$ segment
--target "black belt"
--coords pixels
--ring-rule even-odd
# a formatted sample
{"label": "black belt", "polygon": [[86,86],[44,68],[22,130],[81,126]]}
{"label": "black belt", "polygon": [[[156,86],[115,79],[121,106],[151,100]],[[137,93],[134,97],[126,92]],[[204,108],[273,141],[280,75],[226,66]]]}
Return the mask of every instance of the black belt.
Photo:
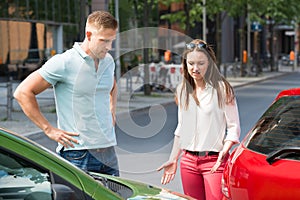
{"label": "black belt", "polygon": [[210,151],[193,151],[185,150],[186,153],[197,156],[204,156],[208,155],[209,156],[214,155],[218,155],[219,153],[220,152]]}

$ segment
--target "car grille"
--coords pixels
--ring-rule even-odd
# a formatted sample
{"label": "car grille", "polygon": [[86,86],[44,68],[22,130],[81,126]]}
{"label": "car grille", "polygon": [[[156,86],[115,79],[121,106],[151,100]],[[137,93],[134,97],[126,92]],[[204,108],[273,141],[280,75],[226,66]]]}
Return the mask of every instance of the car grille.
{"label": "car grille", "polygon": [[132,189],[131,189],[125,185],[122,184],[106,178],[105,177],[95,176],[93,174],[93,178],[94,178],[99,181],[103,184],[103,186],[112,191],[116,193],[122,197],[122,198],[126,199],[132,196],[133,194],[133,193]]}

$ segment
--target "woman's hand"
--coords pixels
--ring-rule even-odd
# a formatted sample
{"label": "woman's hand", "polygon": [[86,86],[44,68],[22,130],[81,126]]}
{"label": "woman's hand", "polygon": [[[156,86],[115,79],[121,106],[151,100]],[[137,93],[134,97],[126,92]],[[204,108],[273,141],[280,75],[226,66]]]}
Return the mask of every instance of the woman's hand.
{"label": "woman's hand", "polygon": [[177,160],[175,161],[169,161],[165,163],[160,167],[156,170],[158,171],[162,171],[160,170],[164,169],[164,173],[161,179],[161,184],[167,184],[174,179],[176,173],[177,167]]}
{"label": "woman's hand", "polygon": [[212,167],[210,172],[213,173],[216,171],[217,171],[217,170],[220,166],[224,159],[226,155],[222,150],[220,153],[219,151],[219,155],[217,160],[214,166]]}
{"label": "woman's hand", "polygon": [[211,173],[214,173],[220,166],[225,158],[229,152],[229,151],[231,148],[235,143],[236,142],[232,141],[226,140],[228,141],[225,141],[223,148],[219,153],[219,155],[217,161],[213,167],[212,166]]}

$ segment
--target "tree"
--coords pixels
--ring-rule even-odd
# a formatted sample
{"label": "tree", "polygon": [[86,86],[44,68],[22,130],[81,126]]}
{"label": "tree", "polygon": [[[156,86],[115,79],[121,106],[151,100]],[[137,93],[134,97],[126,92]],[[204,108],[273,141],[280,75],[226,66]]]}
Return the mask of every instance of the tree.
{"label": "tree", "polygon": [[166,6],[169,6],[173,3],[184,3],[184,9],[180,11],[173,13],[169,13],[161,16],[161,19],[169,20],[170,23],[175,23],[176,21],[185,32],[186,34],[191,35],[191,32],[197,23],[203,23],[202,15],[204,6],[206,7],[207,15],[210,20],[216,22],[216,32],[215,39],[217,46],[217,52],[216,52],[218,60],[220,63],[221,55],[221,28],[222,20],[224,19],[224,15],[222,15],[224,10],[223,4],[223,0],[206,0],[206,5],[203,5],[203,2],[198,0],[162,0],[159,2]]}
{"label": "tree", "polygon": [[[157,27],[158,25],[158,18],[157,7],[158,1],[156,0],[145,0],[141,1],[137,0],[127,0],[127,4],[123,2],[120,6],[124,5],[128,9],[123,9],[126,10],[130,9],[134,12],[126,12],[127,14],[129,24],[131,24],[131,27],[126,27],[129,28],[150,27]],[[149,49],[144,47],[143,52],[144,72],[144,94],[147,95],[151,95],[151,90],[149,82],[149,57]],[[145,43],[150,42],[146,39],[150,37],[144,35],[145,40],[143,40],[144,44],[142,45],[145,47],[149,46],[149,45]],[[121,26],[121,28],[123,27],[124,28],[126,26]],[[124,30],[120,29],[122,30],[120,31],[126,31]]]}
{"label": "tree", "polygon": [[174,3],[184,3],[184,9],[176,12],[174,13],[163,14],[160,19],[167,20],[171,23],[178,23],[181,28],[188,34],[190,33],[191,29],[195,26],[197,22],[202,22],[202,15],[199,14],[202,13],[203,6],[202,3],[198,0],[160,0],[159,2],[168,7],[169,7]]}
{"label": "tree", "polygon": [[[207,15],[211,20],[215,20],[216,24],[216,39],[217,47],[220,47],[221,41],[221,25],[226,15],[240,20],[240,27],[239,32],[240,38],[240,57],[246,46],[246,37],[245,37],[247,21],[247,14],[249,14],[249,22],[259,21],[261,24],[265,24],[267,19],[273,21],[272,27],[279,24],[290,24],[294,22],[299,22],[299,17],[298,12],[300,9],[300,5],[299,1],[289,0],[215,0],[206,0],[206,9]],[[160,18],[168,20],[172,23],[178,22],[182,29],[186,30],[186,34],[189,34],[192,27],[194,27],[196,23],[202,22],[202,18],[203,4],[198,0],[160,0],[164,5],[169,6],[173,3],[184,3],[184,10],[173,13],[165,14]],[[217,48],[217,57],[220,58],[221,52],[221,48]],[[270,33],[274,33],[273,29]],[[272,52],[272,56],[274,56],[274,52]]]}
{"label": "tree", "polygon": [[[263,16],[263,17],[259,19],[266,19],[262,21],[265,23],[268,21],[271,21],[270,26],[271,38],[270,42],[271,54],[271,62],[272,70],[279,70],[277,69],[279,68],[275,67],[277,59],[276,50],[275,52],[273,37],[276,33],[274,29],[275,26],[280,24],[293,25],[296,27],[300,20],[299,12],[300,8],[300,3],[299,1],[289,0],[266,0],[267,5],[268,5],[265,9],[261,6],[260,9],[261,13],[254,15],[254,17]],[[255,8],[251,11],[254,12]],[[296,38],[296,33],[295,36]]]}

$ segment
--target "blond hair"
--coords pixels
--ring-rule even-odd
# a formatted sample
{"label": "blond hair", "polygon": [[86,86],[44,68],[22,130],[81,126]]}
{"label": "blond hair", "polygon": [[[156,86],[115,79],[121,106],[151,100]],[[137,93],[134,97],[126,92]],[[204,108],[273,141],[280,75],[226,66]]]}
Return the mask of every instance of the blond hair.
{"label": "blond hair", "polygon": [[116,30],[118,27],[118,23],[116,19],[108,12],[104,11],[94,11],[88,16],[86,24],[86,31],[92,31],[90,32],[98,31],[103,28],[106,29],[112,29]]}

